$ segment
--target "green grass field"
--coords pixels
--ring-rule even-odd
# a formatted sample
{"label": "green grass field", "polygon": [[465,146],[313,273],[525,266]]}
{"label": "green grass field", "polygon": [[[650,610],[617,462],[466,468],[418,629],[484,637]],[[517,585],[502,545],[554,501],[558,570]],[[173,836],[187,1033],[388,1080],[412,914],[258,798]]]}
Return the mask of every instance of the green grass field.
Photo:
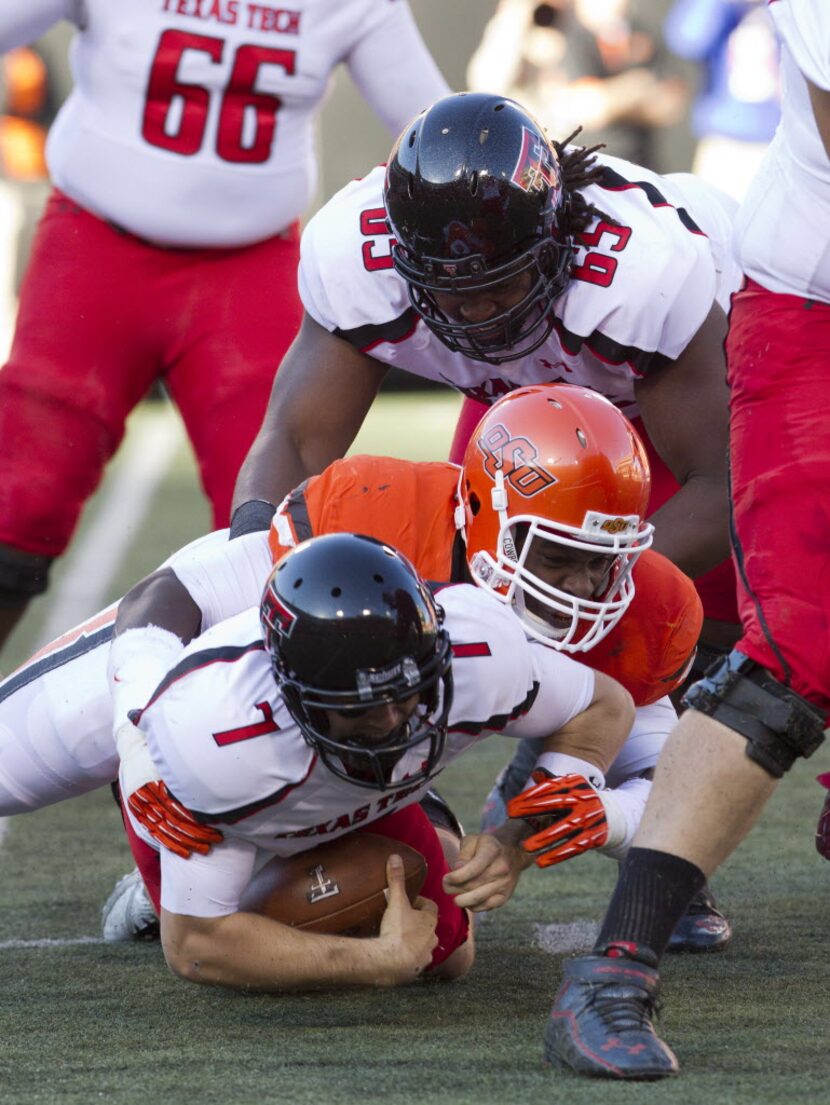
{"label": "green grass field", "polygon": [[[541,1063],[541,1034],[560,975],[561,956],[540,947],[571,948],[602,915],[617,872],[614,863],[594,855],[546,872],[529,871],[512,902],[478,926],[478,962],[470,979],[455,985],[422,984],[392,992],[323,993],[288,997],[250,996],[195,988],[168,975],[158,945],[108,946],[99,941],[99,910],[115,879],[131,866],[117,811],[107,790],[9,822],[0,854],[0,1105],[111,1103],[345,1105],[381,1102],[391,1105],[507,1105],[544,1102],[680,1105],[818,1105],[830,1102],[825,922],[829,867],[815,854],[812,839],[822,795],[812,777],[830,762],[826,751],[785,778],[756,831],[716,876],[713,886],[735,925],[734,945],[721,956],[667,958],[662,1029],[682,1060],[684,1072],[677,1082],[630,1086],[588,1082],[548,1071]],[[144,520],[135,520],[126,555],[110,585],[107,601],[209,523],[184,445]],[[358,443],[363,450],[433,458],[445,455],[457,401],[422,396],[390,396],[374,412]],[[441,787],[470,827],[508,748],[505,740],[490,740],[444,773]],[[54,593],[30,613],[4,659],[4,670],[28,654],[71,566],[69,558],[56,575]],[[84,518],[87,533],[106,494],[106,488]]]}

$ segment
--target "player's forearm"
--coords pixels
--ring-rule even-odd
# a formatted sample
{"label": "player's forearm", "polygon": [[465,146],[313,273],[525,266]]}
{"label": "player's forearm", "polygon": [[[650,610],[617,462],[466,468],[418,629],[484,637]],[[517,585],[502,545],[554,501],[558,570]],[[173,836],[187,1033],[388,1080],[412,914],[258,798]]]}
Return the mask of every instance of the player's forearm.
{"label": "player's forearm", "polygon": [[595,676],[595,697],[590,706],[572,719],[544,741],[543,753],[556,753],[595,765],[604,773],[608,771],[631,730],[635,715],[635,708],[630,694],[616,681],[597,672]]}
{"label": "player's forearm", "polygon": [[668,558],[690,577],[695,578],[715,567],[730,555],[728,509],[728,489],[725,472],[722,479],[719,475],[692,475],[671,498],[649,519],[655,527],[653,548]]}
{"label": "player's forearm", "polygon": [[330,463],[343,456],[353,441],[386,373],[386,366],[358,350],[305,315],[299,332],[279,368],[263,423],[237,478],[233,502],[234,510],[247,501],[262,500],[277,506],[284,497],[306,478],[320,472]]}
{"label": "player's forearm", "polygon": [[328,449],[319,449],[322,442],[311,440],[305,442],[293,439],[290,433],[282,426],[278,417],[269,415],[240,470],[234,490],[233,511],[247,501],[261,500],[277,506],[288,493],[310,476],[320,471],[337,456],[331,455]]}
{"label": "player's forearm", "polygon": [[405,980],[397,977],[388,943],[381,938],[362,939],[307,933],[254,914],[238,913],[220,918],[205,919],[182,917],[162,910],[162,942],[168,966],[177,976],[192,982],[244,990],[278,992],[331,987],[398,984]]}

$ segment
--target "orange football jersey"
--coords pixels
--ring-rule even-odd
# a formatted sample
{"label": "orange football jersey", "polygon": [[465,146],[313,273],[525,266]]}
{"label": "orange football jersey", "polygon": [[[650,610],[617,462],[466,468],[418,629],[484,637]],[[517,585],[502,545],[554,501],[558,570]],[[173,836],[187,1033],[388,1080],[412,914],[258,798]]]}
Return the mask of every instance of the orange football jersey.
{"label": "orange football jersey", "polygon": [[[426,580],[459,582],[468,576],[453,560],[457,532],[454,515],[459,468],[442,462],[414,462],[379,456],[353,456],[334,462],[322,473],[305,481],[282,502],[270,530],[269,542],[275,562],[294,545],[310,537],[331,532],[357,532],[385,541],[404,553]],[[592,649],[575,657],[581,662],[618,680],[631,694],[637,707],[647,705],[670,693],[682,682],[693,658],[702,622],[702,606],[691,580],[663,556],[649,549],[640,556],[634,567],[635,596],[628,610],[609,634]]]}

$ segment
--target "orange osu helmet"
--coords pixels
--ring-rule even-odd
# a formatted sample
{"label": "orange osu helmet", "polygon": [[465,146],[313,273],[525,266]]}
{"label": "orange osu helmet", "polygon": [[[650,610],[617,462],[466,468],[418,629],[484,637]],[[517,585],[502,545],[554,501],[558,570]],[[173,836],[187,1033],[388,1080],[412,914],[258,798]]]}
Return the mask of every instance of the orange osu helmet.
{"label": "orange osu helmet", "polygon": [[[631,572],[636,559],[652,542],[653,526],[644,521],[650,490],[650,472],[644,447],[632,425],[604,396],[579,386],[567,384],[542,384],[515,389],[492,406],[479,423],[468,443],[460,476],[456,523],[465,536],[468,566],[476,584],[515,608],[528,634],[568,653],[588,651],[608,634],[626,610],[635,594]],[[550,542],[564,549],[607,558],[608,564],[591,598],[579,597],[551,585],[525,565],[536,542]]]}

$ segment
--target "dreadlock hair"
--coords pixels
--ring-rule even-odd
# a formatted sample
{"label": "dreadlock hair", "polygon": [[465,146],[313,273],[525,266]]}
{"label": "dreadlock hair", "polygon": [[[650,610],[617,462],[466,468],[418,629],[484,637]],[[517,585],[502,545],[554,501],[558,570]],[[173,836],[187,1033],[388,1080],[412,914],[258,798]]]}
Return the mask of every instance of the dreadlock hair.
{"label": "dreadlock hair", "polygon": [[595,217],[613,223],[617,221],[586,200],[581,193],[581,189],[600,180],[604,166],[597,164],[595,154],[606,146],[602,143],[589,147],[576,146],[568,148],[582,130],[580,126],[563,141],[551,141],[559,162],[565,196],[560,223],[561,231],[570,236],[575,236],[586,230]]}

